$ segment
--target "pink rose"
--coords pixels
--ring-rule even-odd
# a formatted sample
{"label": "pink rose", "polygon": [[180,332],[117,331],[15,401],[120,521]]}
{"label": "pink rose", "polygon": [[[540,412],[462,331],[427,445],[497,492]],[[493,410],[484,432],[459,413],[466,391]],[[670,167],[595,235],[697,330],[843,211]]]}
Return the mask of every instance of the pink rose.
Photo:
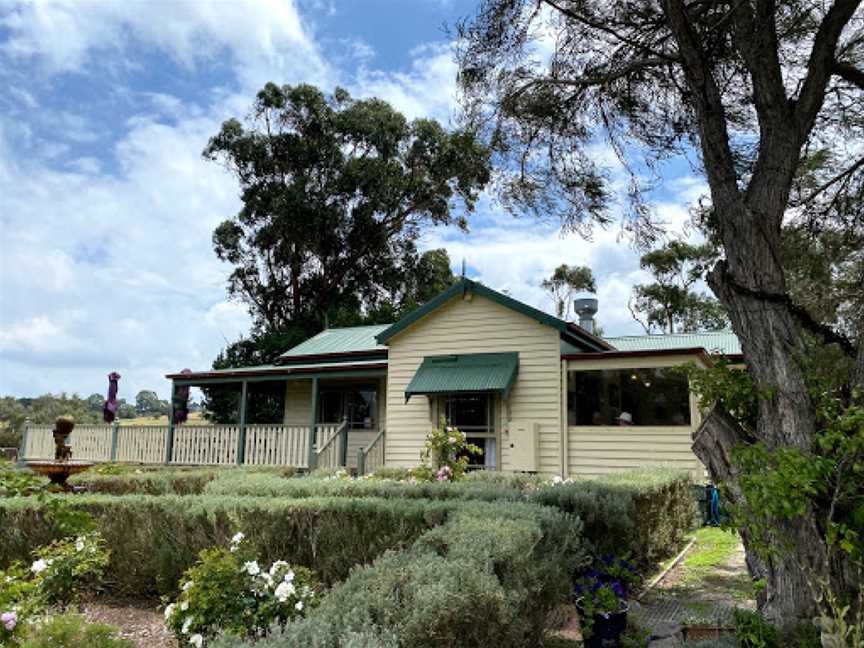
{"label": "pink rose", "polygon": [[0,621],[4,626],[6,630],[11,631],[16,627],[17,623],[17,613],[13,611],[11,612],[7,612],[0,614]]}

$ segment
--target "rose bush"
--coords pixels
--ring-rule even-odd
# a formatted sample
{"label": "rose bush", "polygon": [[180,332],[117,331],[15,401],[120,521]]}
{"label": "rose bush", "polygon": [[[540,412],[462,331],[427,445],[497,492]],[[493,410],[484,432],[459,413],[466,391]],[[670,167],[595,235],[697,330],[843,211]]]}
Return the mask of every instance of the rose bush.
{"label": "rose bush", "polygon": [[34,560],[29,568],[19,562],[13,563],[5,570],[0,571],[0,645],[14,645],[22,637],[27,625],[37,619],[52,607],[64,608],[75,602],[81,593],[97,586],[109,559],[109,553],[101,536],[96,532],[63,539],[37,549],[33,552]]}
{"label": "rose bush", "polygon": [[468,442],[464,433],[452,426],[448,425],[445,418],[441,417],[438,427],[431,430],[427,437],[421,456],[421,464],[410,472],[410,479],[417,481],[427,481],[448,482],[460,480],[465,474],[469,461],[468,457],[472,454],[479,454],[483,451],[477,446]]}
{"label": "rose bush", "polygon": [[180,595],[165,608],[165,622],[183,646],[188,644],[200,648],[208,640],[223,633],[243,637],[261,637],[273,626],[284,626],[288,621],[305,615],[307,611],[317,605],[321,595],[321,587],[310,570],[300,567],[293,567],[285,561],[277,561],[266,567],[259,564],[246,544],[242,533],[237,533],[228,548],[218,547],[201,551],[199,562],[185,572]]}

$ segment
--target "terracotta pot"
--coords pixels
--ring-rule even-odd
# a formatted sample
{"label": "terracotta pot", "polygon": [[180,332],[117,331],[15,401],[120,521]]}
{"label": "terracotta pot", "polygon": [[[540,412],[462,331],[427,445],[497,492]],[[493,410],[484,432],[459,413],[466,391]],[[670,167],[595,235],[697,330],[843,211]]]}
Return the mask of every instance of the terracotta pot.
{"label": "terracotta pot", "polygon": [[[626,629],[628,607],[626,603],[622,602],[624,608],[618,612],[609,614],[608,616],[596,613],[591,616],[591,636],[587,638],[583,636],[584,648],[619,648],[621,644],[621,637]],[[585,612],[582,606],[582,597],[576,599],[575,604],[581,623],[585,618]]]}

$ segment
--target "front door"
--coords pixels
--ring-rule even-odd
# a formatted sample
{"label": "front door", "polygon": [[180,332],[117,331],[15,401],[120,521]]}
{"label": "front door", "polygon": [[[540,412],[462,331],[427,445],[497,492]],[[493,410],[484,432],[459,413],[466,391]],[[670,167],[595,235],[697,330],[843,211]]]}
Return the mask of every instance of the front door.
{"label": "front door", "polygon": [[478,446],[482,451],[480,455],[469,455],[469,466],[475,468],[496,469],[498,464],[497,457],[497,438],[495,420],[495,408],[496,398],[494,394],[484,393],[460,393],[444,396],[444,414],[449,425],[454,426],[465,434],[469,442]]}
{"label": "front door", "polygon": [[335,386],[321,386],[319,401],[318,423],[339,423],[346,417],[352,430],[378,430],[378,393],[376,385],[358,384],[346,384]]}

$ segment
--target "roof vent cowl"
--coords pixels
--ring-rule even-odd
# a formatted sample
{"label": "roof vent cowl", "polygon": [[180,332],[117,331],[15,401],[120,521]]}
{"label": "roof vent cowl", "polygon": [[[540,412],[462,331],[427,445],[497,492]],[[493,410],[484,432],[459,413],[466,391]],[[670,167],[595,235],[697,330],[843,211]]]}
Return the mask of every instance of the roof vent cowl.
{"label": "roof vent cowl", "polygon": [[598,300],[595,298],[583,298],[574,300],[573,305],[575,313],[579,315],[579,326],[590,333],[594,334],[594,317],[598,311]]}

